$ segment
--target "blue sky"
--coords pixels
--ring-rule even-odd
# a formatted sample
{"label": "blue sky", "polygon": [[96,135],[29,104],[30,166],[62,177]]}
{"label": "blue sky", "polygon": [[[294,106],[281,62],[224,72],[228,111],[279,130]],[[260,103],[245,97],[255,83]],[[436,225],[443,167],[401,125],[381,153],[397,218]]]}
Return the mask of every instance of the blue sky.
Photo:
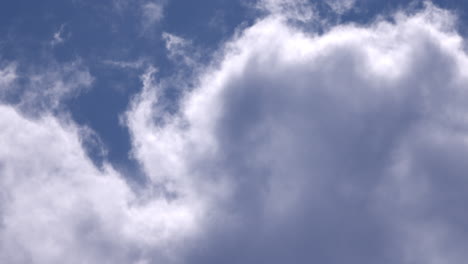
{"label": "blue sky", "polygon": [[53,1],[7,0],[0,3],[0,190],[0,263],[124,263],[141,264],[164,263],[395,263],[410,264],[462,263],[468,256],[466,218],[468,179],[466,175],[467,135],[468,57],[466,50],[468,7],[463,1],[279,0],[206,0],[202,1],[158,0]]}

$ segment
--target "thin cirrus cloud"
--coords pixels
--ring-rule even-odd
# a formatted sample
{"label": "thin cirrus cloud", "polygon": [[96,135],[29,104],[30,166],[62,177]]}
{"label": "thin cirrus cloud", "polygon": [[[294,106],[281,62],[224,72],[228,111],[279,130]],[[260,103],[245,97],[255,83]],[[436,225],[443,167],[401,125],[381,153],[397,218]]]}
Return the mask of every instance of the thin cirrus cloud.
{"label": "thin cirrus cloud", "polygon": [[142,25],[145,31],[151,28],[156,24],[162,20],[164,16],[164,6],[166,1],[144,1],[146,2],[141,2],[140,6],[142,15]]}
{"label": "thin cirrus cloud", "polygon": [[339,14],[343,14],[353,8],[356,2],[356,0],[329,0],[324,2],[336,13]]}
{"label": "thin cirrus cloud", "polygon": [[61,107],[63,101],[75,97],[80,94],[86,92],[90,87],[94,80],[88,69],[79,59],[68,63],[61,63],[51,60],[47,61],[47,65],[41,67],[20,65],[19,63],[11,62],[2,69],[0,69],[0,99],[3,103],[7,103],[15,106],[22,111],[31,114],[38,113],[44,111],[56,110]]}
{"label": "thin cirrus cloud", "polygon": [[312,20],[317,18],[317,14],[315,8],[309,1],[305,0],[294,0],[290,1],[286,0],[261,0],[255,3],[258,9],[266,11],[270,15],[278,15],[284,18],[292,19],[304,22]]}
{"label": "thin cirrus cloud", "polygon": [[[137,191],[128,185],[123,176],[109,164],[97,169],[81,147],[84,135],[72,120],[46,113],[34,119],[26,117],[13,106],[4,104],[0,108],[0,172],[1,198],[0,261],[7,263],[385,263],[460,263],[468,257],[464,205],[468,199],[465,157],[468,153],[466,112],[468,58],[463,48],[463,39],[455,30],[455,17],[449,12],[427,3],[425,8],[415,13],[396,12],[391,22],[383,20],[364,26],[338,25],[321,35],[307,32],[288,23],[289,15],[281,16],[279,11],[260,19],[224,45],[212,64],[197,71],[194,88],[186,91],[178,102],[178,111],[168,113],[160,104],[164,82],[157,81],[155,69],[150,67],[142,76],[142,92],[131,100],[123,119],[131,133],[132,155],[139,163],[149,180]],[[9,83],[15,69],[3,69],[0,84]]]}
{"label": "thin cirrus cloud", "polygon": [[2,87],[2,90],[5,90],[7,86],[8,87],[17,79],[16,68],[17,67],[16,64],[12,63],[8,63],[10,64],[2,65],[3,66],[0,70],[0,87]]}
{"label": "thin cirrus cloud", "polygon": [[65,31],[65,24],[62,24],[59,28],[53,35],[53,37],[51,41],[50,42],[51,45],[54,46],[61,44],[65,42],[69,36],[69,34],[66,34]]}

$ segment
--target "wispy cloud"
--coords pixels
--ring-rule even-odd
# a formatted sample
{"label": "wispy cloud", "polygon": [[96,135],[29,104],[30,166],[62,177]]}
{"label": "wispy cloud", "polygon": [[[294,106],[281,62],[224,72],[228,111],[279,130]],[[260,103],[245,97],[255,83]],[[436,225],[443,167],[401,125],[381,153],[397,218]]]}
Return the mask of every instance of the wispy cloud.
{"label": "wispy cloud", "polygon": [[264,10],[273,15],[278,15],[290,19],[305,22],[317,19],[318,15],[313,4],[307,0],[261,0],[257,2],[257,8]]}
{"label": "wispy cloud", "polygon": [[165,32],[163,32],[162,37],[165,42],[165,46],[168,53],[168,58],[175,62],[181,63],[185,64],[189,66],[195,66],[196,62],[197,53],[194,48],[192,43],[188,40],[176,35]]}
{"label": "wispy cloud", "polygon": [[160,0],[162,1],[145,1],[140,4],[141,14],[141,21],[143,29],[143,31],[145,31],[149,30],[159,23],[164,17],[164,11],[165,1]]}
{"label": "wispy cloud", "polygon": [[138,69],[142,69],[146,64],[145,60],[143,59],[137,59],[139,60],[131,61],[125,61],[111,60],[107,60],[101,61],[105,64],[115,67],[125,69],[133,69],[137,70]]}
{"label": "wispy cloud", "polygon": [[343,14],[347,12],[353,8],[355,4],[356,0],[327,0],[326,3],[335,13],[339,14]]}
{"label": "wispy cloud", "polygon": [[[455,31],[455,15],[427,3],[424,9],[411,13],[397,12],[390,21],[380,20],[364,25],[339,25],[322,34],[310,34],[287,20],[297,13],[281,6],[255,21],[222,46],[212,61],[183,81],[189,86],[178,99],[174,111],[166,111],[162,103],[167,80],[157,78],[155,68],[138,61],[103,61],[110,66],[125,69],[147,68],[141,76],[142,91],[133,97],[123,119],[131,135],[132,154],[148,178],[143,186],[132,187],[111,163],[104,161],[102,167],[96,167],[84,150],[83,141],[92,142],[93,133],[75,123],[59,106],[61,101],[90,88],[94,78],[82,61],[61,64],[54,62],[38,69],[24,70],[15,62],[0,65],[0,87],[21,92],[20,102],[32,102],[36,116],[25,115],[21,103],[0,102],[0,263],[112,263],[121,264],[289,263],[298,257],[306,263],[393,263],[410,264],[463,263],[468,257],[468,233],[465,222],[468,180],[466,176],[468,149],[467,140],[468,56],[464,47],[464,37]],[[185,57],[188,40],[166,32],[163,36],[169,54]],[[288,3],[271,1],[271,5]]]}
{"label": "wispy cloud", "polygon": [[9,64],[2,66],[4,67],[0,67],[0,91],[5,91],[17,78],[17,70],[16,72],[17,65],[14,63],[7,63]]}
{"label": "wispy cloud", "polygon": [[54,46],[64,43],[70,36],[70,33],[66,33],[65,31],[66,29],[66,25],[64,24],[62,24],[59,28],[53,35],[53,37],[51,41],[50,42],[51,45]]}
{"label": "wispy cloud", "polygon": [[[0,82],[1,86],[0,93],[0,101],[7,102],[15,105],[20,109],[36,116],[43,111],[56,110],[63,106],[63,101],[78,95],[83,92],[89,89],[92,84],[94,79],[86,68],[79,59],[69,63],[60,64],[52,60],[40,66],[23,66],[21,71],[18,71],[16,64],[11,64],[0,72]],[[12,81],[19,80],[16,82]]]}

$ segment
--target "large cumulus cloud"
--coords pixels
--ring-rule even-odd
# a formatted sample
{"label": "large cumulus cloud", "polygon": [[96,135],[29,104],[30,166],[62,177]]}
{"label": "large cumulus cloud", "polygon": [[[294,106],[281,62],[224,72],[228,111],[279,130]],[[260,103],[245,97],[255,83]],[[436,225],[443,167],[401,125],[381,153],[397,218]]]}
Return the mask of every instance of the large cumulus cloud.
{"label": "large cumulus cloud", "polygon": [[[181,239],[188,239],[198,231],[196,224],[199,208],[195,202],[189,204],[184,200],[170,202],[152,187],[136,190],[131,188],[123,176],[106,163],[97,168],[84,149],[93,133],[89,128],[76,125],[67,114],[61,113],[57,107],[75,90],[89,84],[90,75],[78,65],[68,64],[61,70],[52,72],[48,69],[32,76],[17,72],[15,64],[7,64],[2,71],[1,93],[21,93],[16,102],[4,97],[0,106],[0,263],[148,263],[149,260],[166,263],[178,261],[177,249]],[[22,82],[20,78],[32,81]]]}
{"label": "large cumulus cloud", "polygon": [[189,211],[184,202],[178,201],[170,204],[154,192],[142,192],[137,196],[129,187],[122,176],[107,165],[100,169],[95,167],[82,148],[82,134],[78,128],[69,122],[47,115],[35,120],[27,119],[9,106],[0,106],[0,136],[2,144],[0,152],[1,197],[0,260],[5,263],[134,263],[145,260],[150,255],[158,256],[154,260],[167,262],[176,257],[171,253],[177,246],[172,244],[196,231],[193,211],[196,205],[192,203]]}
{"label": "large cumulus cloud", "polygon": [[[0,106],[0,173],[1,197],[0,260],[10,263],[357,263],[459,263],[468,257],[464,205],[468,198],[467,166],[464,158],[467,154],[467,75],[468,58],[463,48],[463,38],[455,32],[455,16],[428,4],[425,9],[414,14],[398,13],[390,21],[377,21],[367,26],[347,25],[337,26],[320,35],[304,31],[288,23],[291,14],[282,17],[280,11],[259,20],[225,45],[212,65],[199,70],[200,74],[189,83],[197,83],[168,111],[167,101],[162,97],[164,85],[155,78],[155,70],[151,68],[142,76],[143,90],[133,100],[123,119],[131,132],[133,148],[131,154],[141,165],[149,180],[144,187],[131,188],[109,163],[97,169],[82,149],[83,132],[71,121],[48,113],[31,120],[9,105]],[[12,67],[2,70],[0,84],[10,84],[15,75]]]}
{"label": "large cumulus cloud", "polygon": [[286,263],[290,262],[347,263],[453,263],[465,258],[466,245],[463,206],[468,197],[464,194],[468,186],[463,159],[466,155],[466,110],[467,59],[463,46],[463,39],[454,31],[456,19],[448,12],[427,4],[425,9],[415,14],[397,13],[390,21],[378,21],[367,26],[346,25],[336,26],[323,35],[305,32],[288,24],[289,15],[285,17],[274,15],[259,21],[226,45],[220,62],[206,69],[198,81],[199,85],[182,99],[177,113],[167,113],[158,99],[161,87],[147,79],[143,92],[127,115],[134,142],[134,154],[154,181],[167,182],[175,196],[196,196],[209,202],[215,210],[210,212],[199,245],[189,253],[192,263]]}

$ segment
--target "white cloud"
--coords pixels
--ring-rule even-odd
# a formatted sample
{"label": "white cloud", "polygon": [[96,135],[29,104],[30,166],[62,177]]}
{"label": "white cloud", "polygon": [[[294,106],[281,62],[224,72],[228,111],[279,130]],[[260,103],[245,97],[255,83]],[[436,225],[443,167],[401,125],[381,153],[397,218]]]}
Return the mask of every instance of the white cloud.
{"label": "white cloud", "polygon": [[[410,15],[401,12],[395,16],[395,23],[383,21],[367,26],[343,25],[335,27],[322,36],[305,33],[285,23],[280,11],[256,23],[227,45],[220,62],[207,68],[199,78],[197,88],[186,93],[179,103],[180,111],[174,114],[166,113],[158,102],[159,88],[147,73],[143,93],[135,100],[127,117],[133,140],[134,154],[153,181],[167,183],[171,192],[209,202],[212,217],[197,249],[190,256],[197,263],[217,263],[225,261],[227,256],[235,256],[235,263],[284,263],[292,255],[322,263],[374,263],[387,259],[384,263],[448,263],[466,258],[466,239],[456,235],[468,231],[456,218],[464,219],[463,203],[468,197],[465,193],[468,181],[463,173],[468,169],[460,157],[466,156],[466,88],[468,59],[463,49],[463,39],[453,31],[454,16],[429,4],[423,11]],[[215,253],[206,254],[206,248]]]}
{"label": "white cloud", "polygon": [[284,17],[288,19],[296,20],[304,22],[310,21],[318,18],[314,6],[307,0],[260,0],[257,4],[257,8],[267,11],[270,15],[274,15]]}
{"label": "white cloud", "polygon": [[195,67],[197,63],[197,58],[198,54],[193,47],[193,45],[190,40],[185,39],[179,36],[165,32],[163,32],[162,37],[165,42],[166,49],[168,52],[167,56],[172,61],[180,64],[184,64],[190,67]]}
{"label": "white cloud", "polygon": [[[185,197],[172,201],[158,190],[159,185],[151,182],[137,193],[128,186],[123,177],[104,161],[103,168],[97,168],[85,152],[84,145],[91,143],[101,144],[95,134],[86,127],[79,127],[60,110],[57,117],[50,113],[56,112],[63,101],[91,85],[93,78],[80,62],[53,64],[45,68],[18,71],[14,62],[1,69],[0,80],[2,96],[0,106],[0,186],[2,190],[0,197],[0,262],[5,263],[95,263],[146,263],[150,261],[176,262],[179,258],[177,254],[178,241],[190,239],[198,230],[198,223],[202,204]],[[6,99],[8,93],[19,94],[19,101],[13,104]]]}
{"label": "white cloud", "polygon": [[0,185],[2,189],[1,204],[0,259],[2,263],[85,263],[135,263],[149,258],[153,260],[159,259],[165,263],[177,260],[177,256],[174,252],[178,239],[188,239],[190,234],[196,231],[197,204],[183,198],[173,202],[163,198],[157,192],[143,191],[137,196],[129,187],[120,175],[107,164],[101,171],[97,169],[82,149],[81,142],[85,135],[71,121],[61,120],[47,114],[38,119],[32,120],[26,118],[9,106],[0,106],[0,140],[2,144],[0,151]]}
{"label": "white cloud", "polygon": [[103,63],[105,64],[119,68],[128,69],[140,69],[144,67],[146,63],[147,62],[143,59],[137,59],[139,60],[131,61],[126,61],[108,60],[104,60]]}
{"label": "white cloud", "polygon": [[145,1],[147,2],[142,2],[141,6],[142,16],[142,22],[144,30],[147,30],[152,27],[163,19],[164,15],[164,2],[160,1]]}
{"label": "white cloud", "polygon": [[356,0],[327,0],[326,3],[335,13],[339,14],[343,14],[345,13],[354,7]]}
{"label": "white cloud", "polygon": [[[468,58],[463,49],[463,39],[453,31],[453,16],[428,4],[425,10],[413,15],[397,14],[394,23],[382,21],[367,26],[345,25],[335,27],[323,35],[306,33],[286,23],[279,13],[258,21],[226,45],[220,58],[195,79],[197,86],[183,95],[176,113],[166,112],[160,103],[162,85],[154,77],[155,69],[151,68],[142,76],[143,91],[134,98],[125,117],[132,137],[133,154],[150,179],[144,190],[133,191],[109,163],[98,170],[83,151],[81,142],[86,135],[71,121],[58,118],[46,113],[36,119],[26,118],[11,106],[0,105],[0,186],[2,190],[0,202],[0,262],[14,263],[286,263],[299,256],[305,262],[332,263],[460,263],[468,256],[465,206],[467,185],[467,110]],[[1,74],[0,83],[11,83],[12,74]],[[49,81],[37,81],[35,88],[49,87]],[[65,87],[80,77],[58,83]],[[51,79],[64,80],[62,71]],[[49,92],[62,98],[59,88]],[[48,96],[39,96],[33,101],[39,101]]]}
{"label": "white cloud", "polygon": [[[16,105],[23,110],[32,113],[37,113],[41,111],[55,110],[61,107],[64,100],[71,98],[89,89],[93,82],[93,79],[88,70],[81,61],[77,60],[69,63],[59,64],[51,60],[46,67],[30,67],[19,72],[16,66],[8,66],[2,76],[0,83],[10,83],[6,85],[0,90],[0,101],[7,102]],[[20,80],[21,83],[12,82],[12,80]]]}
{"label": "white cloud", "polygon": [[166,44],[166,48],[168,51],[173,53],[178,51],[180,49],[190,44],[189,41],[186,40],[181,37],[165,32],[163,32],[162,37]]}
{"label": "white cloud", "polygon": [[0,68],[0,93],[3,93],[3,89],[4,90],[8,89],[13,82],[17,79],[17,75],[16,70],[17,65],[13,63],[10,63]]}
{"label": "white cloud", "polygon": [[70,36],[64,36],[65,32],[65,24],[62,24],[58,30],[53,34],[53,37],[50,43],[53,46],[57,46],[55,45],[61,44],[66,41],[66,39]]}

